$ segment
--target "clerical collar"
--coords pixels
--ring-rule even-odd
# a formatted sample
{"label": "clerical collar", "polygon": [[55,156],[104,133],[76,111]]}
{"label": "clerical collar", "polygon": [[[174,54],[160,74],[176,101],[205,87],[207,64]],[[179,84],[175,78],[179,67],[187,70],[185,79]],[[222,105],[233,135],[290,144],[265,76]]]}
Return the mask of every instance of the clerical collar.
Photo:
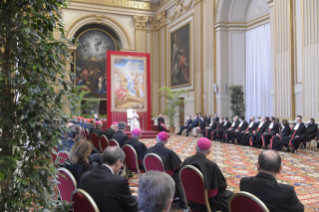
{"label": "clerical collar", "polygon": [[162,143],[156,143],[156,145],[161,146],[166,146]]}
{"label": "clerical collar", "polygon": [[197,154],[206,158],[206,157],[203,153],[197,152],[195,153]]}

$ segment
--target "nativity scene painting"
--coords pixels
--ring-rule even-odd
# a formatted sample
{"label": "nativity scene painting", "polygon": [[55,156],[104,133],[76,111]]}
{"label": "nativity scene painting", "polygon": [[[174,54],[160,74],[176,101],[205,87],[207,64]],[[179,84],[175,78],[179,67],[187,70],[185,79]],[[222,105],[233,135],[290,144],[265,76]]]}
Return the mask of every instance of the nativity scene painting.
{"label": "nativity scene painting", "polygon": [[134,109],[138,112],[146,111],[146,105],[147,101],[146,96],[147,96],[146,83],[146,63],[145,58],[136,59],[132,59],[128,57],[126,58],[122,56],[112,56],[112,68],[111,72],[112,80],[112,111],[121,111],[126,112],[127,109]]}
{"label": "nativity scene painting", "polygon": [[77,86],[84,85],[88,87],[84,89],[88,89],[90,93],[86,94],[84,98],[86,99],[89,98],[106,99],[106,90],[107,86],[106,71],[106,54],[107,50],[117,50],[116,44],[113,38],[106,32],[102,30],[98,29],[90,29],[83,32],[79,35],[77,39],[78,47],[76,51],[75,65],[76,67],[76,82],[75,82]]}

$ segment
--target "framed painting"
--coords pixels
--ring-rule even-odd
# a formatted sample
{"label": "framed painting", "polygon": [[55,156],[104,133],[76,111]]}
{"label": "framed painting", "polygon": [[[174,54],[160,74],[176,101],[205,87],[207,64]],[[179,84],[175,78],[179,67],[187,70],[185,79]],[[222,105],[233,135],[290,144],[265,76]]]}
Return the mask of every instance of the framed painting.
{"label": "framed painting", "polygon": [[191,53],[192,49],[191,48],[191,22],[188,22],[180,26],[173,28],[169,33],[169,85],[172,89],[177,88],[187,87],[191,86],[192,79],[192,69],[191,60],[192,62]]}
{"label": "framed painting", "polygon": [[115,40],[110,34],[103,30],[97,28],[93,28],[84,31],[77,36],[76,41],[79,45],[76,51],[75,60],[76,86],[83,85],[87,86],[87,90],[90,92],[84,96],[84,99],[94,98],[102,100],[106,100],[107,87],[106,64],[106,52],[109,50],[117,50],[117,46]]}
{"label": "framed painting", "polygon": [[150,79],[150,54],[128,52],[116,51],[107,51],[107,93],[108,97],[107,106],[108,126],[113,121],[126,121],[127,110],[134,109],[139,115],[142,129],[149,129],[151,126],[151,100],[150,96],[151,92]]}

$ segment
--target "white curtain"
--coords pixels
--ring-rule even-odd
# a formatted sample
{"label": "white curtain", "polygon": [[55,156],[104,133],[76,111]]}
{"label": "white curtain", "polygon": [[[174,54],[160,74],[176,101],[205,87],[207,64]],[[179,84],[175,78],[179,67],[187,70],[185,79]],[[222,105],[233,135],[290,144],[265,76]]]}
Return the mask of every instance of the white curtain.
{"label": "white curtain", "polygon": [[271,68],[270,45],[270,24],[267,24],[251,30],[247,32],[246,37],[246,119],[249,119],[251,115],[256,117],[260,116],[272,116],[271,105],[271,98],[270,94],[271,84]]}

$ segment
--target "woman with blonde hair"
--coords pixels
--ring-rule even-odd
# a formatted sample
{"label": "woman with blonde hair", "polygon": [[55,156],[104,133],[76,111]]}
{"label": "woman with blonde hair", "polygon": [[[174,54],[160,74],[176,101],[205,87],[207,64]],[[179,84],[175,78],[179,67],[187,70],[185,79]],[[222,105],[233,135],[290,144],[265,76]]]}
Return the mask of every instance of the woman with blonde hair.
{"label": "woman with blonde hair", "polygon": [[98,158],[100,157],[98,153],[95,153],[91,155],[92,151],[92,146],[90,142],[86,140],[82,139],[80,139],[73,145],[69,153],[69,158],[68,160],[70,164],[65,163],[63,166],[69,170],[73,175],[75,178],[77,182],[78,188],[79,186],[80,180],[83,173],[87,171],[92,170],[94,166],[93,167],[92,163],[98,163],[96,162],[92,162],[92,158],[96,158],[93,156],[98,156]]}

